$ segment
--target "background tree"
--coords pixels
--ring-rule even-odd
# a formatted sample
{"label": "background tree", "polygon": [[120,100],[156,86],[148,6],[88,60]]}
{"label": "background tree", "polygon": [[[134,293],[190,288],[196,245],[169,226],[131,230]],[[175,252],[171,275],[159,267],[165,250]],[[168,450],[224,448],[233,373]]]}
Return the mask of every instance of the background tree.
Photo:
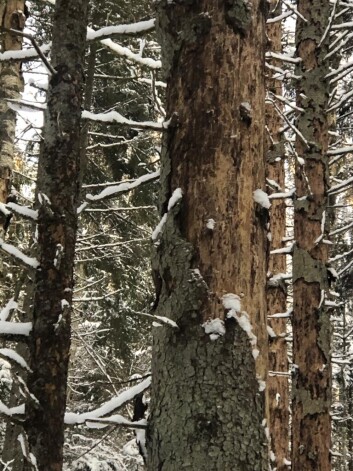
{"label": "background tree", "polygon": [[329,38],[328,29],[330,14],[330,6],[328,2],[309,2],[305,0],[299,0],[296,30],[296,50],[299,61],[296,70],[296,75],[300,77],[297,84],[297,106],[299,110],[296,123],[298,131],[296,137],[296,150],[298,157],[295,174],[296,196],[294,203],[294,236],[295,240],[293,256],[293,359],[295,369],[292,382],[293,398],[292,406],[293,414],[292,467],[293,471],[316,469],[324,471],[331,469],[330,407],[331,403],[331,365],[330,352],[331,330],[328,311],[325,306],[325,298],[328,293],[328,243],[327,192],[329,184],[327,155],[329,139],[328,105],[329,101],[330,87],[328,77],[330,61],[326,57],[329,51]]}
{"label": "background tree", "polygon": [[29,397],[27,402],[25,428],[28,437],[29,451],[26,455],[29,470],[34,466],[40,471],[62,470],[64,430],[64,416],[66,405],[66,390],[70,343],[71,310],[73,283],[73,271],[77,225],[77,211],[79,191],[80,153],[80,127],[84,70],[83,65],[86,37],[88,0],[75,1],[57,0],[54,15],[52,57],[53,74],[49,83],[48,100],[43,137],[43,143],[38,165],[37,193],[38,207],[38,265],[36,273],[33,309],[33,325],[30,340],[30,372],[28,380]]}
{"label": "background tree", "polygon": [[[286,317],[275,317],[287,311],[287,287],[282,275],[286,273],[286,254],[272,254],[269,259],[267,289],[267,310],[269,317],[269,375],[267,383],[267,387],[269,414],[269,425],[271,441],[272,458],[276,465],[277,471],[284,471],[288,469],[289,453],[289,368],[286,336],[287,334]],[[267,70],[267,86],[268,102],[266,110],[267,136],[267,183],[271,193],[285,193],[285,161],[286,155],[284,133],[283,104],[279,101],[283,96],[283,76],[279,77],[275,69],[281,67],[281,61],[273,59],[270,64],[274,69]],[[270,217],[270,246],[275,250],[283,247],[286,234],[286,204],[283,198],[271,200]],[[282,2],[272,1],[267,28],[267,35],[269,40],[268,49],[275,53],[282,54],[282,22],[277,19],[282,14]]]}

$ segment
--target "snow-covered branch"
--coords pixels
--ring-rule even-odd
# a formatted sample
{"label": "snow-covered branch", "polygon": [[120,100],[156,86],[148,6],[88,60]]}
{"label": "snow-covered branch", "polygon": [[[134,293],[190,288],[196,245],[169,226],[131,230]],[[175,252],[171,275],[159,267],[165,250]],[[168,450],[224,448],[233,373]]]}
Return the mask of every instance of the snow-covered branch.
{"label": "snow-covered branch", "polygon": [[[149,174],[145,174],[133,181],[123,182],[117,185],[110,186],[106,188],[96,195],[88,194],[86,195],[86,199],[90,201],[100,201],[110,197],[115,197],[122,193],[129,191],[136,188],[145,183],[158,179],[160,175],[160,171],[158,170]],[[86,207],[87,203],[84,203],[85,206],[81,205],[78,211],[80,212]]]}
{"label": "snow-covered branch", "polygon": [[147,121],[139,122],[131,120],[126,118],[116,111],[112,111],[105,113],[93,113],[86,110],[82,112],[82,118],[100,122],[124,125],[130,127],[137,129],[146,129],[150,130],[159,131],[163,130],[167,128],[170,122],[169,120],[160,123],[151,121]]}
{"label": "snow-covered branch", "polygon": [[0,238],[0,248],[7,253],[26,265],[35,269],[39,267],[39,262],[37,259],[29,257],[26,255],[16,247],[10,244],[5,243],[2,238],[1,240]]}
{"label": "snow-covered branch", "polygon": [[133,399],[137,395],[149,388],[151,383],[151,377],[149,377],[137,385],[134,386],[123,392],[117,396],[111,399],[96,409],[85,413],[77,413],[67,412],[65,415],[65,423],[71,425],[80,424],[97,419],[101,419],[101,418],[122,407]]}

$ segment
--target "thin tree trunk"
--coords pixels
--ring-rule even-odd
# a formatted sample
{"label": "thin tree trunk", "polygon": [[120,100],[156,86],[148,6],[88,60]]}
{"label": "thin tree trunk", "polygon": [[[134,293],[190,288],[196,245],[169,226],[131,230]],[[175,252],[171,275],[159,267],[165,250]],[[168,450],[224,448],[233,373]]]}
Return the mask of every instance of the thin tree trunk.
{"label": "thin tree trunk", "polygon": [[264,188],[265,170],[264,145],[264,86],[265,2],[255,0],[249,9],[245,2],[234,3],[217,0],[204,0],[197,2],[171,2],[163,0],[158,5],[158,28],[162,44],[162,57],[167,80],[167,112],[170,117],[176,111],[179,121],[170,125],[163,142],[161,176],[164,225],[160,234],[155,233],[156,254],[153,262],[155,270],[158,300],[156,312],[177,322],[178,329],[161,327],[155,328],[152,368],[151,416],[147,435],[148,453],[148,469],[152,471],[195,470],[267,470],[268,447],[265,432],[264,384],[268,360],[265,297],[267,209],[255,202],[253,192]]}
{"label": "thin tree trunk", "polygon": [[[6,203],[11,187],[11,181],[14,153],[15,130],[16,124],[16,115],[15,111],[11,110],[8,105],[8,99],[18,99],[23,88],[23,84],[20,72],[21,64],[3,60],[0,64],[0,203]],[[0,0],[0,26],[8,29],[12,28],[22,31],[25,23],[24,8],[24,0]],[[22,49],[22,38],[16,35],[9,33],[1,33],[1,52]],[[6,216],[0,212],[0,237],[3,237]]]}
{"label": "thin tree trunk", "polygon": [[[3,60],[0,64],[0,202],[6,204],[11,188],[12,171],[15,149],[16,112],[9,108],[7,99],[18,99],[23,88],[23,83],[20,70],[21,64]],[[24,6],[24,0],[2,0],[0,3],[0,18],[1,26],[8,29],[12,28],[22,31],[25,25]],[[8,422],[6,426],[6,430],[2,455],[2,461],[5,463],[12,461],[11,470],[17,471],[21,465],[21,455],[20,446],[17,437],[20,432],[21,428],[14,424]],[[1,52],[22,49],[22,38],[7,32],[0,32],[1,36]],[[13,383],[11,390],[13,394],[10,399],[10,407],[14,405],[19,396],[19,389],[17,384]],[[4,237],[7,216],[0,212],[0,237]],[[24,344],[17,347],[23,354],[26,349]],[[2,271],[2,263],[0,260],[0,271]],[[0,470],[4,466],[0,464]]]}
{"label": "thin tree trunk", "polygon": [[295,179],[296,189],[296,199],[294,203],[294,230],[295,242],[293,256],[293,300],[294,304],[293,325],[293,357],[294,369],[292,385],[293,395],[292,408],[293,412],[292,471],[316,470],[327,471],[331,469],[330,449],[331,445],[331,425],[330,414],[331,392],[330,327],[328,311],[325,307],[324,296],[328,288],[327,266],[328,254],[328,247],[326,243],[328,228],[326,211],[328,182],[328,164],[327,155],[329,126],[327,112],[329,93],[329,80],[325,78],[329,70],[329,61],[324,59],[328,52],[329,38],[327,31],[330,9],[330,4],[325,0],[312,1],[306,0],[298,0],[298,10],[302,16],[298,16],[296,36],[297,56],[302,59],[295,73],[302,78],[298,81],[297,94],[297,105],[304,110],[298,115],[297,127],[301,135],[296,137],[296,149],[298,156],[304,160],[303,165],[297,162]]}
{"label": "thin tree trunk", "polygon": [[[269,371],[268,386],[267,390],[270,418],[269,422],[270,427],[272,458],[277,471],[287,471],[289,458],[289,399],[288,366],[286,335],[286,318],[273,318],[268,321],[271,328],[269,338]],[[273,181],[284,191],[285,185],[285,170],[284,166],[285,152],[283,130],[283,121],[277,110],[282,110],[282,106],[278,102],[274,96],[282,96],[282,81],[272,79],[272,73],[268,71],[267,89],[270,98],[275,102],[277,109],[271,104],[267,105],[266,112],[266,120],[268,132],[267,143],[267,179]],[[275,281],[275,275],[286,272],[286,259],[284,254],[270,256],[268,270],[271,277],[267,284],[267,300],[268,316],[286,311],[287,289],[284,281]],[[283,247],[283,239],[286,233],[286,205],[283,199],[274,199],[270,211],[270,218],[271,248],[276,249]],[[282,26],[281,22],[267,24],[267,34],[269,41],[269,49],[274,52],[282,53]],[[271,1],[271,18],[280,15],[282,8],[282,3],[275,0]],[[278,60],[271,63],[276,66],[281,66]],[[273,188],[272,192],[281,191],[277,188]]]}
{"label": "thin tree trunk", "polygon": [[[30,452],[34,455],[39,471],[61,471],[63,458],[64,416],[66,401],[66,389],[70,342],[71,304],[72,298],[74,254],[77,225],[77,206],[79,190],[80,152],[80,131],[84,57],[86,34],[88,0],[56,0],[53,34],[52,64],[57,73],[50,79],[48,94],[48,103],[43,134],[44,143],[41,150],[38,173],[37,196],[39,210],[38,229],[39,268],[36,275],[33,314],[33,328],[30,341],[30,364],[32,371],[29,376],[28,385],[30,391],[36,399],[27,403],[25,428],[28,438]],[[29,454],[29,462],[34,460]]]}

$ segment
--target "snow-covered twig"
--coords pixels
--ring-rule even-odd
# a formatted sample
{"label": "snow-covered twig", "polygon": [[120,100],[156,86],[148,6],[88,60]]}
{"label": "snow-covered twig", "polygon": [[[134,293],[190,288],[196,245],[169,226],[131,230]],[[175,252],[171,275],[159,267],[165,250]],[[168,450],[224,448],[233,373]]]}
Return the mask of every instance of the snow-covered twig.
{"label": "snow-covered twig", "polygon": [[83,414],[77,413],[67,412],[65,415],[65,423],[71,425],[77,424],[81,424],[87,421],[101,418],[122,407],[133,399],[137,395],[149,388],[151,383],[151,377],[148,377],[147,379],[114,397],[96,409],[89,412],[81,413]]}
{"label": "snow-covered twig", "polygon": [[0,27],[2,31],[17,35],[25,38],[30,40],[36,52],[43,62],[46,67],[50,73],[50,74],[55,75],[56,71],[52,66],[43,53],[41,49],[33,36],[27,33],[13,29],[9,29],[4,27]]}
{"label": "snow-covered twig", "polygon": [[37,269],[40,265],[38,260],[34,258],[29,257],[26,255],[16,247],[10,244],[5,243],[3,239],[0,238],[0,248],[4,251],[10,255],[11,255],[26,265],[31,267]]}
{"label": "snow-covered twig", "polygon": [[160,171],[158,170],[148,174],[143,175],[135,180],[131,182],[123,182],[117,185],[107,187],[97,195],[86,194],[86,199],[90,201],[99,201],[105,199],[109,197],[115,197],[122,193],[129,191],[136,188],[142,184],[151,181],[158,179],[160,175]]}

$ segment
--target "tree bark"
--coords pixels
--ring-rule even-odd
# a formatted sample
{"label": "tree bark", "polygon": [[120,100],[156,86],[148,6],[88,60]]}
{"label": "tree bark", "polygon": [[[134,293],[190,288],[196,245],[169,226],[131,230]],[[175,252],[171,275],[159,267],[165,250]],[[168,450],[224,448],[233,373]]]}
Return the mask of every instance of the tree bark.
{"label": "tree bark", "polygon": [[[269,424],[271,440],[272,459],[275,464],[277,471],[288,471],[288,465],[284,464],[290,460],[289,449],[289,401],[288,364],[286,334],[286,318],[271,318],[268,322],[270,328],[269,343],[269,375],[267,388],[269,411]],[[268,131],[267,140],[267,179],[277,183],[278,187],[274,187],[271,192],[285,191],[285,152],[283,130],[283,119],[279,116],[278,109],[282,111],[283,107],[274,96],[282,96],[282,82],[272,78],[272,72],[267,71],[267,89],[270,99],[274,101],[277,109],[270,103],[266,108],[266,122]],[[270,256],[268,271],[270,275],[267,285],[267,304],[268,316],[286,311],[287,291],[285,281],[276,281],[275,275],[286,272],[286,256],[282,254]],[[284,199],[273,199],[270,211],[270,218],[271,248],[276,249],[283,247],[283,239],[286,234],[286,205]],[[281,22],[267,24],[268,48],[273,52],[282,53],[282,26]],[[282,3],[276,0],[272,0],[270,6],[272,18],[281,14],[282,8]],[[275,66],[281,66],[280,61],[275,60],[270,63]]]}
{"label": "tree bark", "polygon": [[[0,64],[0,203],[6,203],[11,187],[11,181],[14,153],[15,130],[16,124],[16,115],[15,111],[11,110],[8,105],[8,99],[18,99],[23,88],[23,84],[20,72],[21,64],[3,60]],[[22,31],[25,23],[24,8],[24,0],[0,0],[0,26],[8,29],[12,28]],[[1,33],[1,52],[22,49],[22,38],[18,36],[8,33]],[[6,216],[0,212],[0,238],[4,235],[4,227]]]}
{"label": "tree bark", "polygon": [[[152,367],[151,415],[147,436],[149,470],[222,470],[230,469],[255,471],[268,469],[268,447],[265,431],[264,385],[268,360],[266,321],[265,288],[268,210],[255,202],[253,192],[264,188],[265,170],[264,135],[264,90],[265,2],[254,0],[252,4],[205,0],[197,2],[171,2],[164,0],[158,4],[158,30],[161,38],[163,65],[167,80],[167,114],[177,113],[165,135],[162,150],[161,188],[165,224],[160,234],[155,236],[156,253],[153,261],[157,291],[156,313],[173,319],[179,328],[155,327]],[[178,189],[182,189],[182,198],[174,205]]]}
{"label": "tree bark", "polygon": [[329,94],[329,80],[325,78],[329,71],[329,61],[324,59],[328,52],[329,36],[326,31],[328,25],[330,10],[329,2],[322,0],[315,1],[298,0],[298,10],[305,20],[298,16],[296,38],[297,56],[302,59],[295,73],[302,78],[298,81],[297,94],[297,105],[304,110],[298,115],[297,127],[301,135],[296,137],[296,151],[299,157],[304,159],[303,166],[299,161],[296,166],[295,182],[296,186],[296,199],[294,203],[294,230],[295,242],[293,256],[293,300],[294,304],[293,325],[293,357],[294,369],[292,385],[293,397],[292,407],[293,417],[292,471],[315,470],[326,471],[331,469],[330,449],[331,445],[330,431],[331,427],[330,412],[331,394],[330,331],[329,313],[325,306],[324,297],[328,289],[327,263],[328,257],[328,245],[326,244],[328,228],[326,213],[328,181],[328,163],[327,156],[329,123],[327,113]]}
{"label": "tree bark", "polygon": [[[32,371],[29,376],[28,386],[35,399],[27,402],[25,429],[28,437],[29,451],[33,454],[39,471],[57,471],[62,470],[64,429],[64,416],[66,401],[66,389],[70,342],[71,303],[72,299],[74,254],[77,225],[77,206],[79,190],[80,154],[80,132],[82,93],[84,73],[83,67],[86,35],[88,0],[56,0],[53,33],[52,64],[56,71],[49,82],[48,100],[43,137],[44,141],[41,151],[38,169],[37,198],[39,211],[38,226],[38,246],[40,267],[36,273],[33,313],[33,327],[30,343],[30,364]],[[33,461],[32,455],[28,454],[28,461]]]}

